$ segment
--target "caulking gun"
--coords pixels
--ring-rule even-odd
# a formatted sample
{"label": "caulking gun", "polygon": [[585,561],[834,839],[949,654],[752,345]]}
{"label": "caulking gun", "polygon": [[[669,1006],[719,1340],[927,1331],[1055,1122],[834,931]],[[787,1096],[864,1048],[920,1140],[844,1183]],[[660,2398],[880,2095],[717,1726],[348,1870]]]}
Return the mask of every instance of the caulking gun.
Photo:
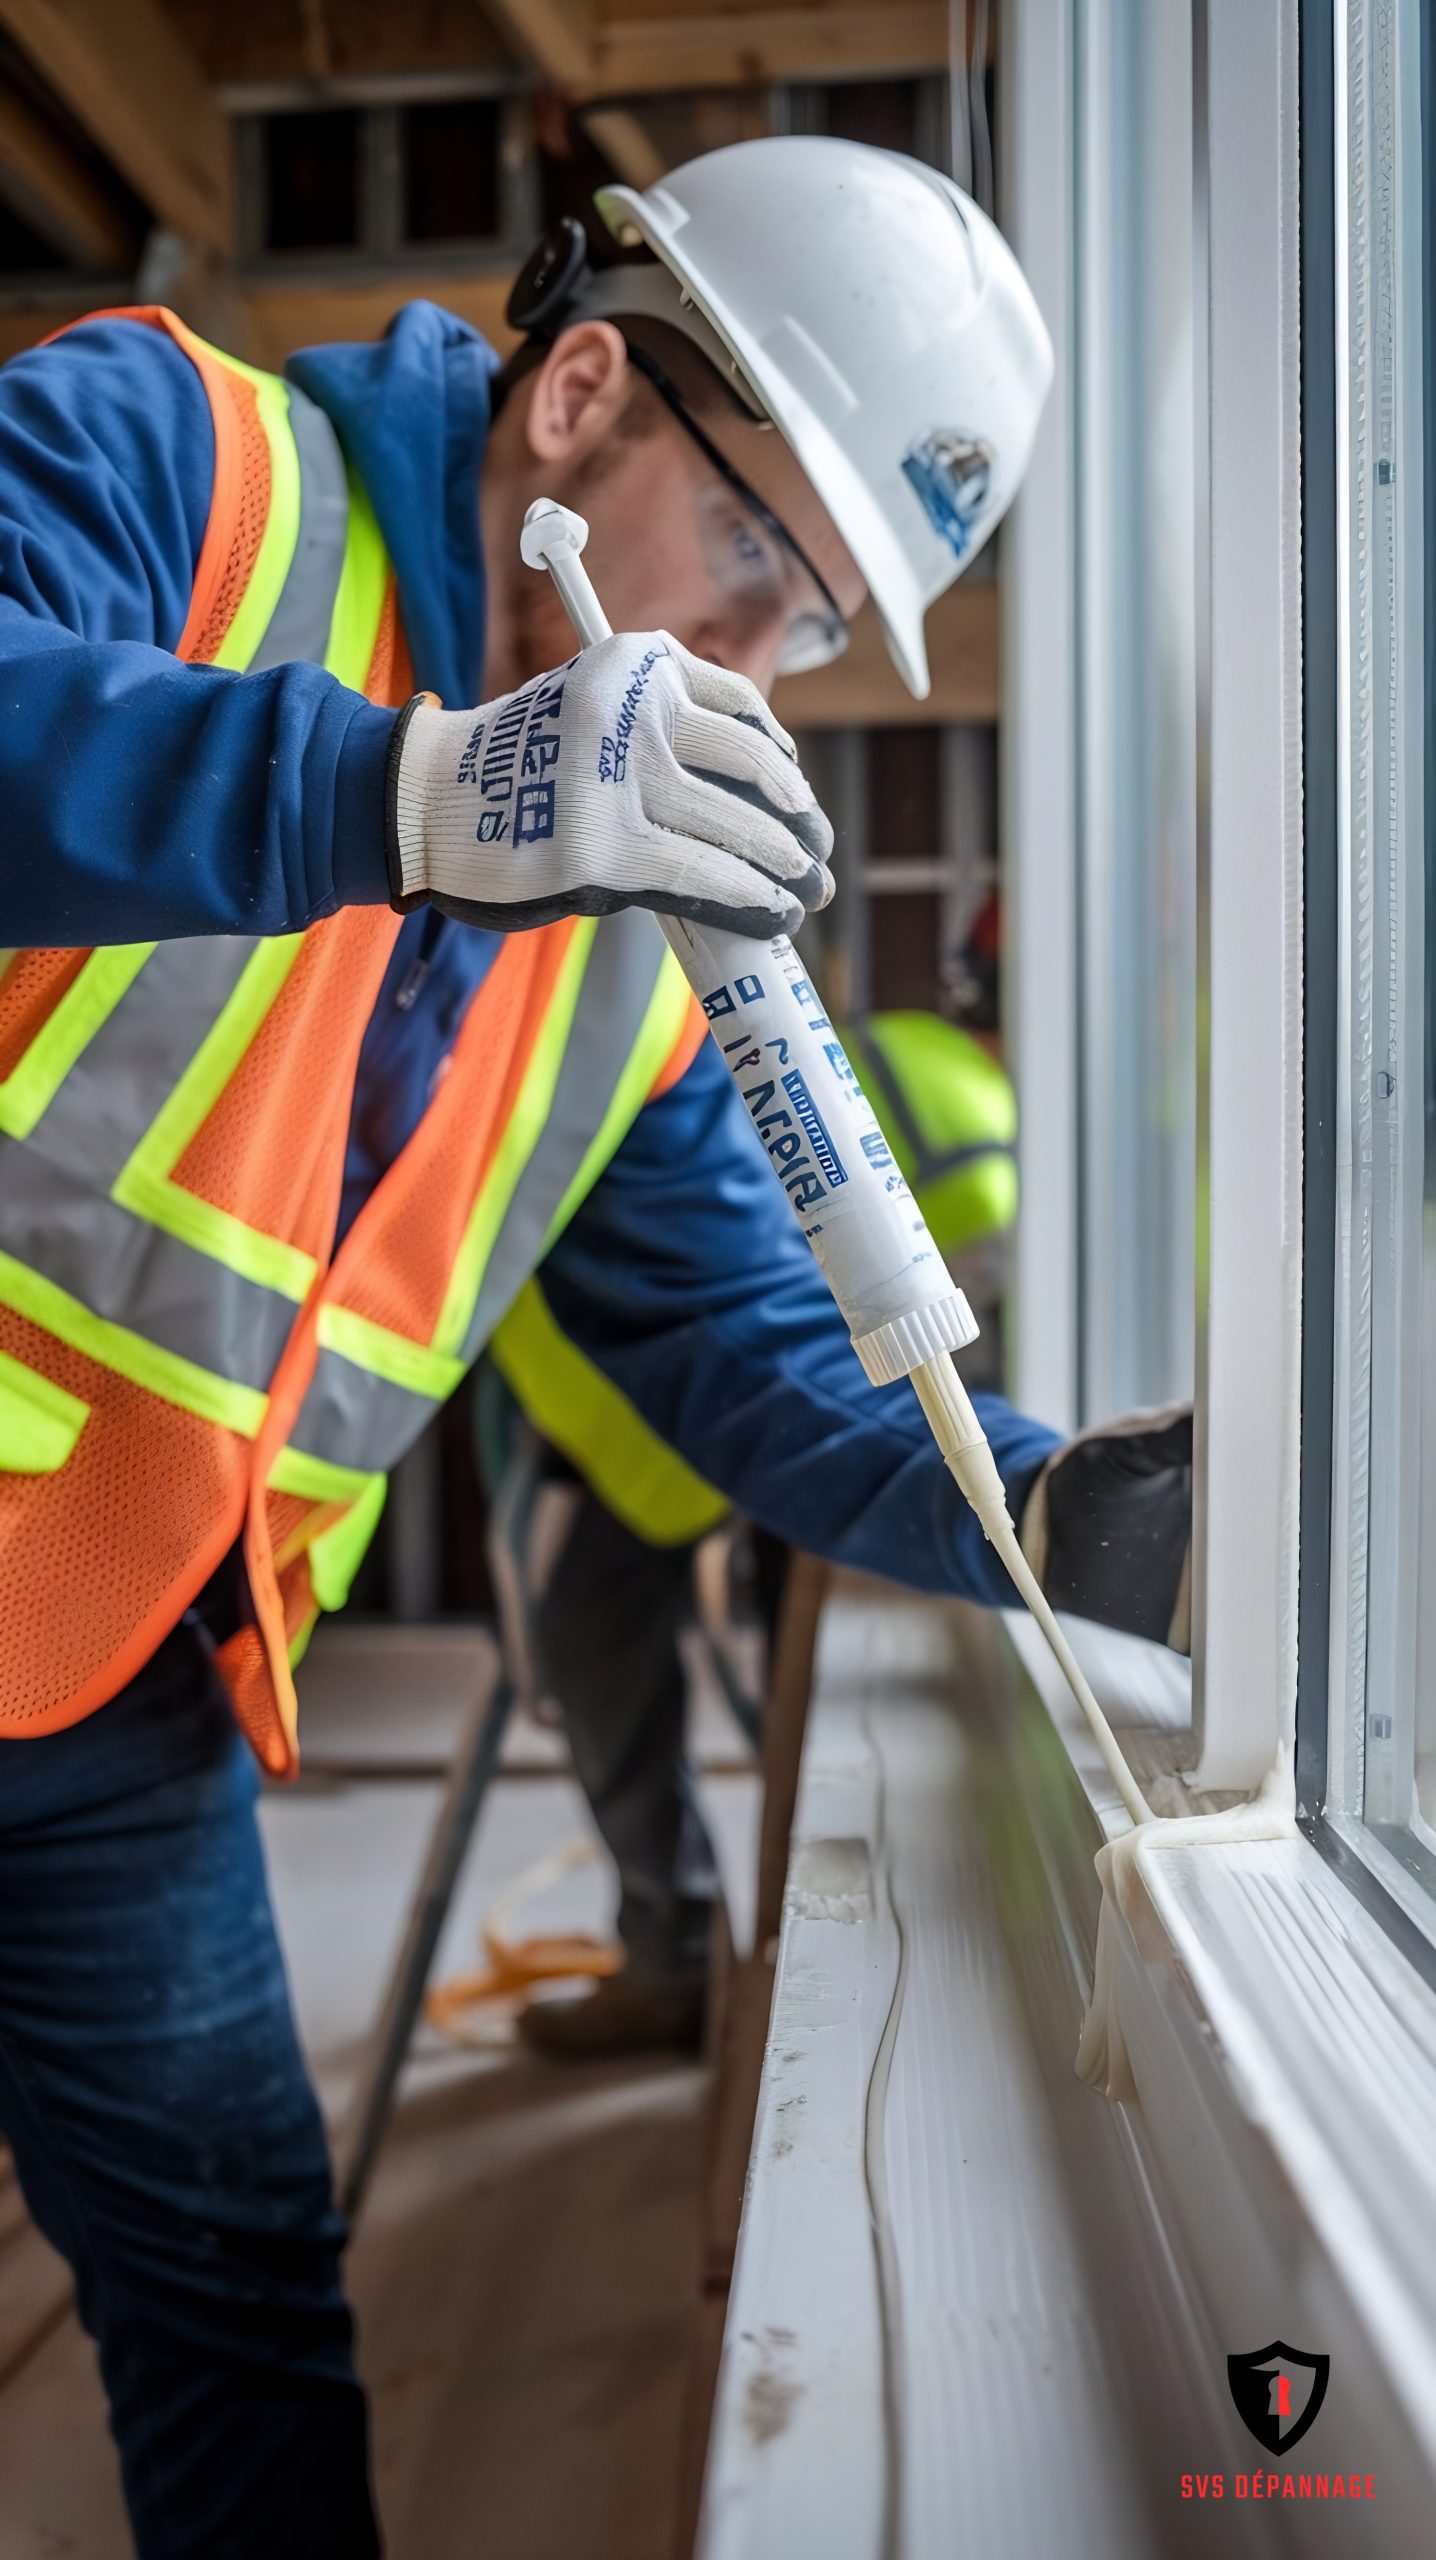
{"label": "caulking gun", "polygon": [[[708,1025],[850,1331],[859,1360],[875,1386],[910,1378],[946,1463],[1052,1648],[1134,1821],[1153,1818],[1020,1548],[994,1459],[951,1354],[977,1338],[978,1324],[941,1258],[800,957],[786,935],[762,942],[680,919],[659,917],[658,922],[703,1008]],[[542,498],[529,507],[521,536],[522,559],[551,575],[583,648],[608,638],[612,631],[580,557],[589,533],[583,517]]]}

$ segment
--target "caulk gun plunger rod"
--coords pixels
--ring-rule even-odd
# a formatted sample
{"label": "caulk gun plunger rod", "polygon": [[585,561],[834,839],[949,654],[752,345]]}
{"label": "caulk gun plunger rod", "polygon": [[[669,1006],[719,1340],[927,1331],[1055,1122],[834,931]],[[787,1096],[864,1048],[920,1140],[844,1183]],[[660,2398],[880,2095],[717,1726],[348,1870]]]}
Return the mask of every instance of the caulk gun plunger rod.
{"label": "caulk gun plunger rod", "polygon": [[[1047,1638],[1134,1822],[1152,1818],[1023,1553],[991,1450],[950,1354],[978,1331],[962,1294],[950,1280],[800,959],[784,935],[763,943],[679,919],[657,918],[703,1008],[841,1312],[867,1374],[877,1384],[909,1376],[945,1461]],[[577,513],[541,498],[527,512],[521,537],[522,558],[552,576],[583,648],[611,637],[611,627],[580,558],[589,527]]]}

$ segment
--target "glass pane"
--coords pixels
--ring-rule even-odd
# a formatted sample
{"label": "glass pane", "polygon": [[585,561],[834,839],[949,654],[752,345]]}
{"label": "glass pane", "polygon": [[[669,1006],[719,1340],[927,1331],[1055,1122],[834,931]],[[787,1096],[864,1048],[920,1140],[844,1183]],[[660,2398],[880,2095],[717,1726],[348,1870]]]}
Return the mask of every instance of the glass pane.
{"label": "glass pane", "polygon": [[1192,29],[1187,7],[1152,9],[1146,0],[1082,0],[1078,18],[1078,631],[1081,956],[1081,1400],[1085,1419],[1191,1394],[1194,1345],[1196,862],[1196,567],[1193,336],[1194,240]]}
{"label": "glass pane", "polygon": [[1406,1872],[1404,1890],[1436,1888],[1436,1163],[1431,960],[1431,558],[1430,247],[1425,174],[1430,27],[1427,0],[1354,0],[1342,23],[1338,66],[1338,479],[1342,576],[1340,683],[1342,746],[1339,1082],[1329,1807],[1361,1821]]}
{"label": "glass pane", "polygon": [[1416,1792],[1420,1818],[1430,1839],[1436,1844],[1436,335],[1431,316],[1436,274],[1430,213],[1433,133],[1436,129],[1436,51],[1429,0],[1421,24],[1421,169],[1417,192],[1425,213],[1419,224],[1422,247],[1420,372],[1422,393],[1421,450],[1424,507],[1423,640],[1424,823],[1411,857],[1422,862],[1425,894],[1423,1202],[1421,1264],[1421,1359],[1420,1554],[1416,1656]]}

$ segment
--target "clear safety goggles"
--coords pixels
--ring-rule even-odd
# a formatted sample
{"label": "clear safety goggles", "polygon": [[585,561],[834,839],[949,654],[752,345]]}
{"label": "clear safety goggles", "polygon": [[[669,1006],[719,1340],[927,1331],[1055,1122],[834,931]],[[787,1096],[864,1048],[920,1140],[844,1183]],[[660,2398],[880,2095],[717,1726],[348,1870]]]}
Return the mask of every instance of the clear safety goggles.
{"label": "clear safety goggles", "polygon": [[849,631],[844,614],[809,555],[699,424],[666,372],[648,350],[625,337],[629,360],[650,384],[725,485],[728,496],[759,530],[747,543],[725,546],[715,539],[709,550],[711,568],[737,604],[768,612],[781,604],[788,622],[775,666],[778,675],[797,675],[831,663],[848,647]]}

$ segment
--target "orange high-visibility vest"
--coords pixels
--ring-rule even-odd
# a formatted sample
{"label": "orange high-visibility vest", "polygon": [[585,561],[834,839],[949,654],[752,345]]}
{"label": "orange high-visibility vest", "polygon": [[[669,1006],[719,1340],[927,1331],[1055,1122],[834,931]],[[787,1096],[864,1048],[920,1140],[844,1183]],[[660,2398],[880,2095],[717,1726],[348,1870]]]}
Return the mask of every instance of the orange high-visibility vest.
{"label": "orange high-visibility vest", "polygon": [[[90,1714],[140,1669],[241,1534],[256,1613],[218,1655],[236,1711],[265,1767],[283,1775],[297,1765],[293,1665],[321,1608],[340,1606],[382,1508],[386,1474],[459,1381],[652,1094],[672,1082],[695,1053],[705,1026],[651,917],[574,920],[508,938],[470,1005],[421,1124],[333,1252],[359,1046],[400,924],[389,909],[350,909],[292,936],[0,954],[0,1696],[0,1735],[52,1732]],[[180,656],[240,670],[311,657],[374,701],[399,706],[413,691],[392,573],[369,501],[323,413],[294,387],[209,349],[168,311],[127,313],[169,333],[199,370],[215,424],[215,485]]]}

